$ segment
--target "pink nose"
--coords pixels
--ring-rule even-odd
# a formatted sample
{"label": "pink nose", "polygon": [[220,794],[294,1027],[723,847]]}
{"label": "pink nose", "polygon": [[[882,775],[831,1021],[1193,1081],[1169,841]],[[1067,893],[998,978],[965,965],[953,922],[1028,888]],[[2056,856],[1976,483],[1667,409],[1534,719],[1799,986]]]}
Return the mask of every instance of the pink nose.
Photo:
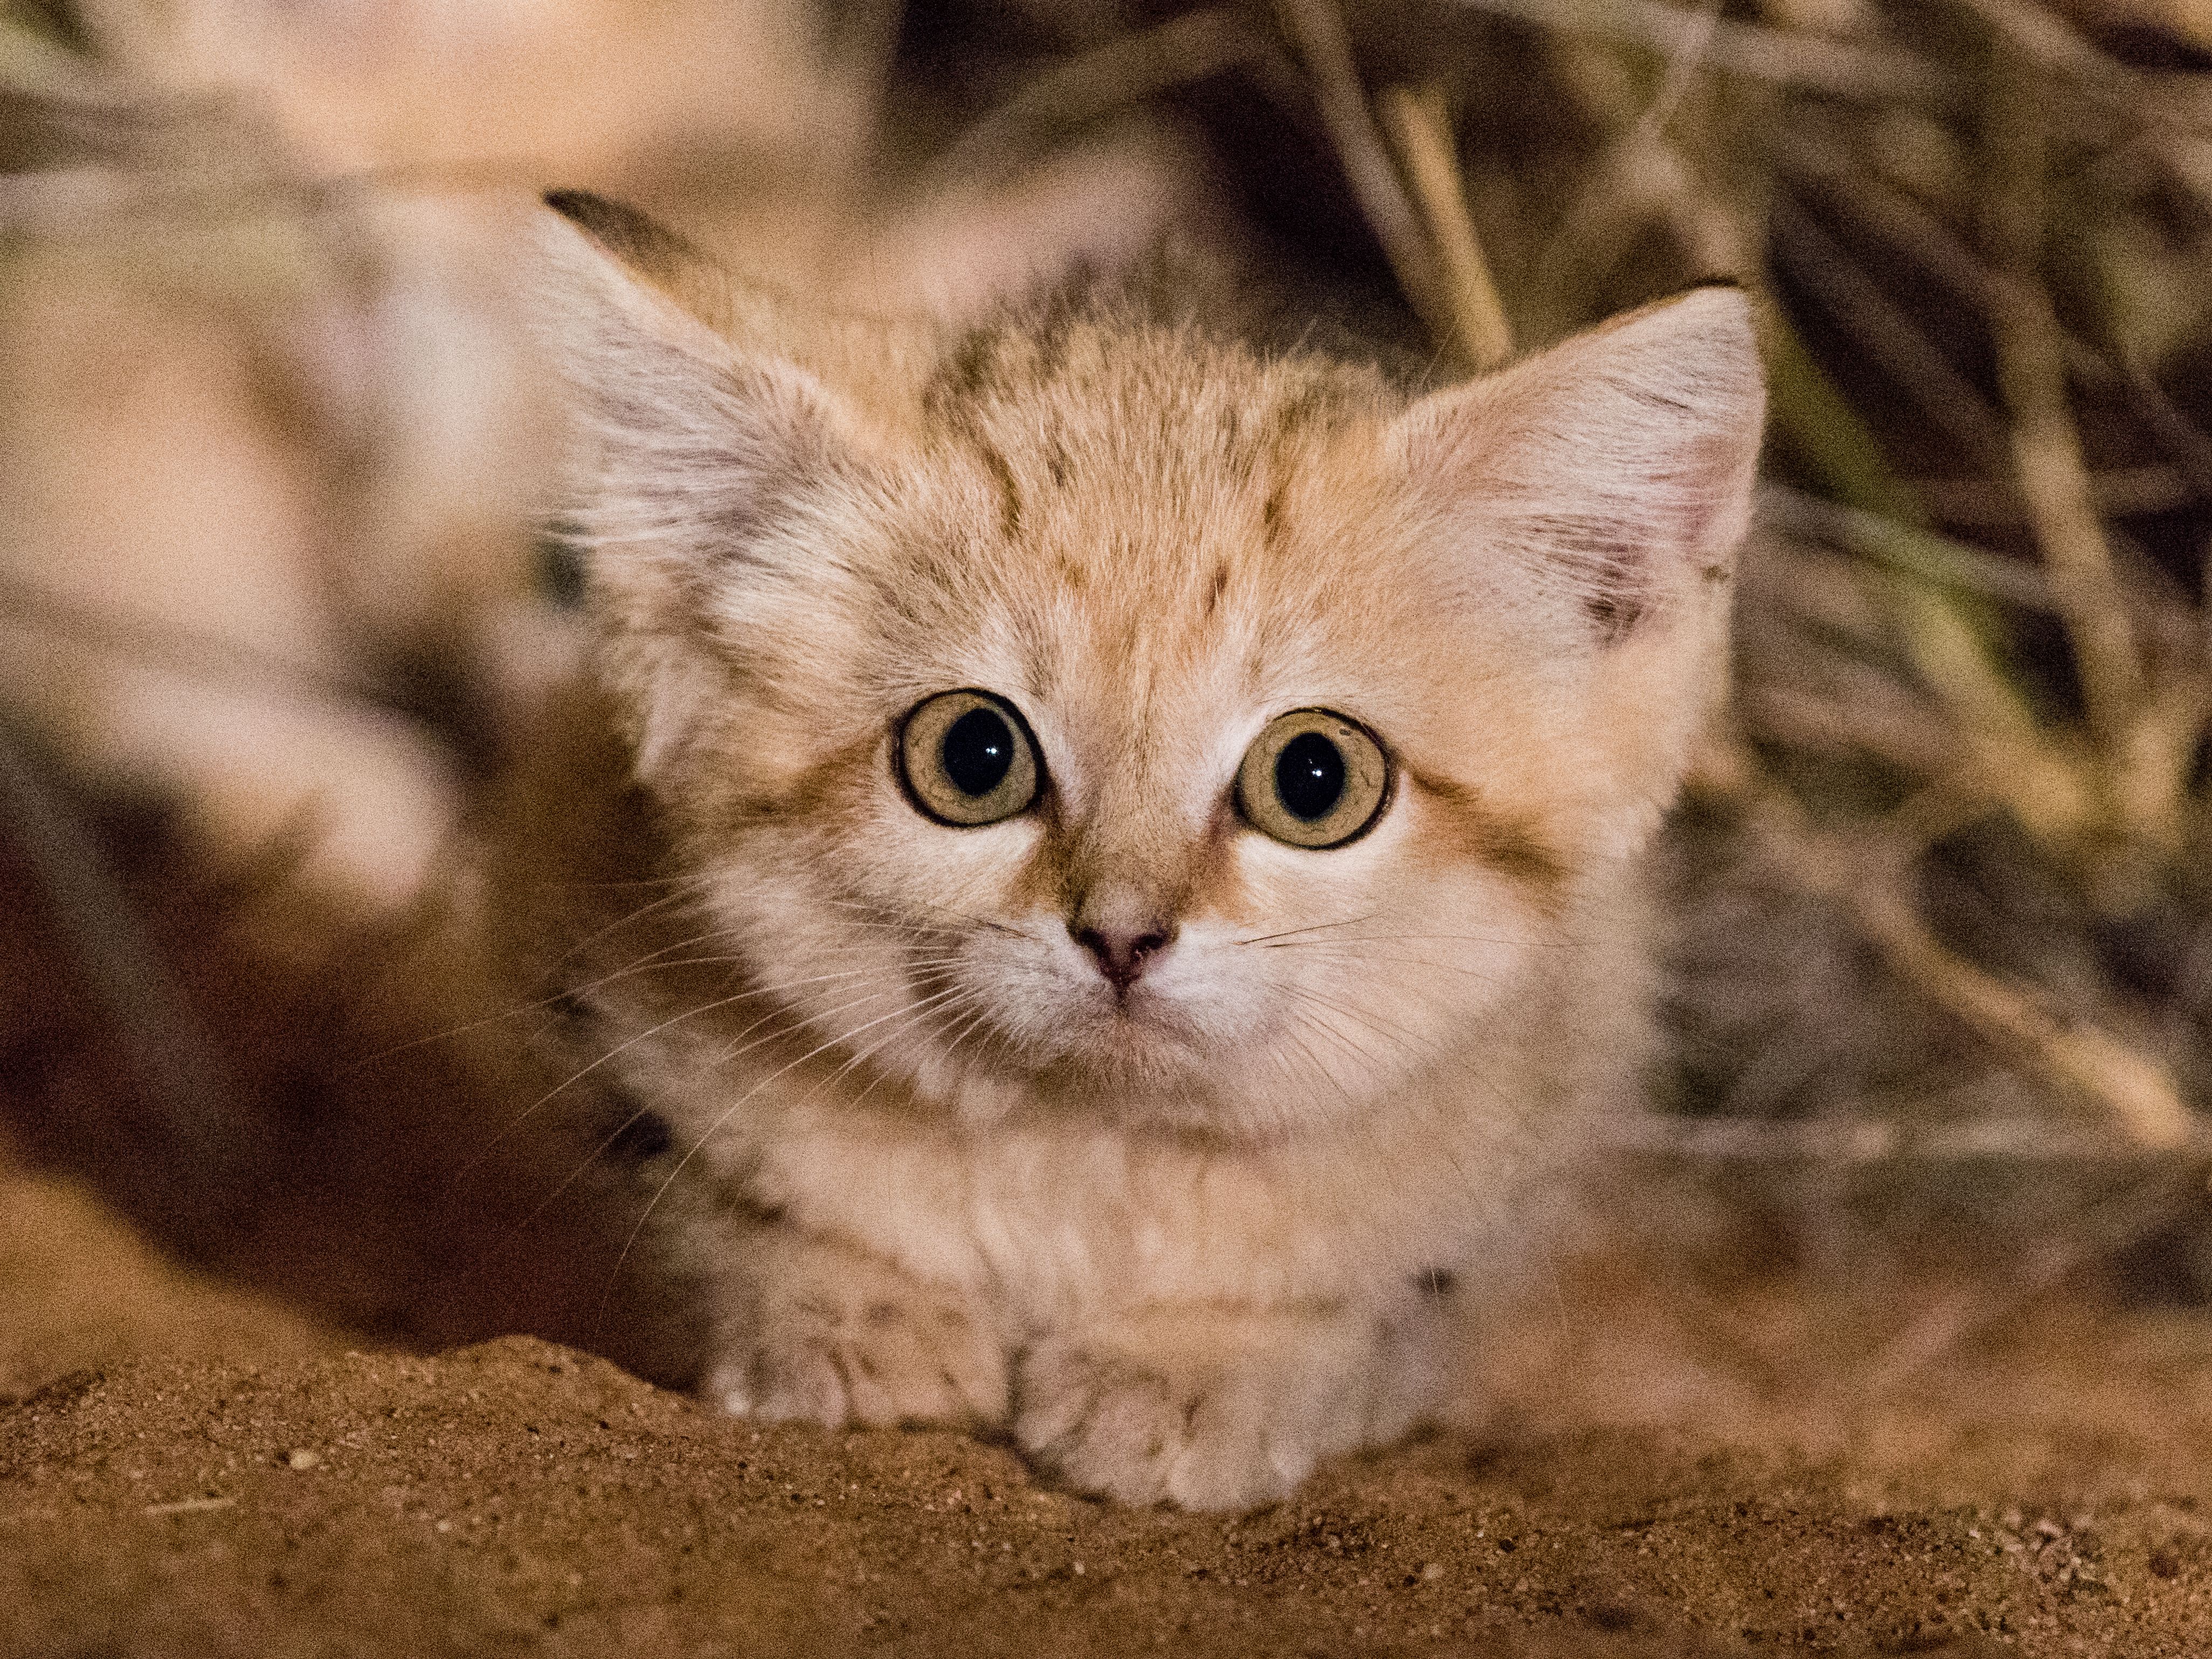
{"label": "pink nose", "polygon": [[1146,963],[1172,943],[1172,933],[1168,931],[1134,932],[1070,926],[1073,938],[1093,955],[1101,973],[1118,993],[1126,993],[1145,970]]}

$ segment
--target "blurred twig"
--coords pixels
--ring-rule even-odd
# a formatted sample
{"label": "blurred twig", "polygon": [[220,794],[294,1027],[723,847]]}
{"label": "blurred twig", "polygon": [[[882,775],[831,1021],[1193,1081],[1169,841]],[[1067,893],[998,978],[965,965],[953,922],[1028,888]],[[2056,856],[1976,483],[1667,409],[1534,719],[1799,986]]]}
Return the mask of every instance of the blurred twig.
{"label": "blurred twig", "polygon": [[1212,7],[1183,14],[1153,27],[1117,37],[1041,73],[961,135],[933,165],[938,179],[969,184],[1035,152],[1036,141],[1046,133],[1072,130],[1164,93],[1261,60],[1278,49],[1227,8]]}
{"label": "blurred twig", "polygon": [[2008,276],[1991,295],[1999,380],[2013,418],[2012,445],[2016,471],[2078,665],[2089,729],[2124,830],[2168,846],[2179,836],[2179,775],[2160,769],[2136,749],[2132,731],[2147,694],[2145,668],[2091,493],[2079,439],[2067,402],[2066,371],[2059,330],[2039,274],[2045,220],[2045,88],[2041,72],[2000,52],[1997,56],[1984,143],[1990,175],[1987,233]]}
{"label": "blurred twig", "polygon": [[2201,1160],[2189,1160],[2178,1168],[2170,1164],[2049,1230],[2046,1243],[2012,1274],[1997,1295],[1982,1283],[1919,1316],[1876,1353],[1863,1370],[1858,1387],[1866,1398],[1877,1399],[1889,1393],[1977,1332],[1989,1329],[2091,1261],[2109,1257],[2168,1225],[2202,1200],[2204,1176]]}
{"label": "blurred twig", "polygon": [[[1626,1151],[1709,1164],[1809,1164],[1828,1168],[1887,1164],[2039,1164],[2148,1168],[2158,1175],[2172,1173],[2166,1151],[2148,1152],[2130,1137],[2101,1134],[2023,1114],[1934,1123],[1858,1115],[1783,1120],[1739,1115],[1674,1117],[1645,1115],[1627,1119],[1613,1131],[1613,1143]],[[2195,1193],[2192,1182],[2177,1182],[2178,1195]]]}
{"label": "blurred twig", "polygon": [[12,732],[0,725],[0,821],[22,854],[116,1042],[161,1142],[158,1151],[173,1162],[179,1188],[204,1206],[220,1206],[235,1187],[229,1176],[237,1145],[222,1062],[168,973],[98,845],[36,768]]}
{"label": "blurred twig", "polygon": [[[1905,196],[1827,137],[1802,125],[1775,134],[1776,149],[1786,174],[1796,184],[1817,187],[1838,212],[1897,249],[1909,252],[1922,269],[1988,315],[2002,304],[2004,280],[1926,207]],[[2072,332],[2062,335],[2068,371],[2086,386],[2112,392],[2127,401],[2198,490],[2212,493],[2212,437],[2200,429],[2160,387],[2138,371],[2118,363]]]}
{"label": "blurred twig", "polygon": [[1847,251],[1800,205],[1785,198],[1776,204],[1771,220],[1776,252],[1867,353],[1978,465],[1987,469],[2007,453],[2004,423],[1986,398],[1940,351],[1915,321],[1908,310],[1856,264]]}
{"label": "blurred twig", "polygon": [[1869,48],[1802,31],[1776,28],[1727,18],[1704,23],[1692,9],[1645,0],[1457,0],[1464,7],[1540,26],[1631,43],[1665,54],[1674,54],[1709,27],[1709,41],[1698,50],[1715,68],[1733,75],[1867,101],[1947,104],[1957,101],[1964,89],[1957,76],[1918,56],[1893,48]]}
{"label": "blurred twig", "polygon": [[1337,0],[1276,0],[1284,29],[1311,78],[1320,112],[1347,181],[1408,301],[1443,351],[1457,360],[1462,371],[1478,367],[1481,361],[1476,343],[1460,331],[1435,246],[1394,161],[1366,98]]}
{"label": "blurred twig", "polygon": [[305,702],[345,708],[379,707],[401,712],[387,690],[367,680],[340,676],[297,659],[149,618],[135,618],[77,603],[3,569],[0,574],[0,629],[32,632],[70,640],[92,649],[217,684],[295,702]]}
{"label": "blurred twig", "polygon": [[2049,609],[2053,602],[2042,572],[2022,561],[2001,556],[1883,515],[1822,499],[1780,483],[1762,484],[1759,498],[1761,520],[1798,538],[1826,541],[1923,581],[1956,588],[2029,610]]}
{"label": "blurred twig", "polygon": [[1379,100],[1382,115],[1405,167],[1407,180],[1440,265],[1440,303],[1450,319],[1451,330],[1474,369],[1487,370],[1505,362],[1514,350],[1511,329],[1468,211],[1449,112],[1438,88],[1386,88]]}
{"label": "blurred twig", "polygon": [[1875,834],[1856,833],[1847,841],[1816,828],[1794,800],[1759,780],[1747,758],[1733,750],[1716,750],[1700,778],[1706,790],[1733,799],[1754,831],[1775,850],[1777,862],[1812,890],[1842,902],[1893,972],[1992,1044],[2000,1054],[2096,1106],[2136,1144],[2154,1152],[2177,1149],[2192,1139],[2192,1119],[2164,1067],[2097,1027],[2055,1014],[2025,988],[2011,985],[1962,958],[1937,940],[1906,895],[1905,882],[1919,850],[1972,811],[1971,795],[1944,800],[1922,797]]}
{"label": "blurred twig", "polygon": [[[2171,512],[2206,500],[2191,479],[2175,467],[2161,465],[2115,468],[2089,476],[2091,495],[2100,515],[2110,518]],[[2027,509],[2011,480],[1917,479],[1915,487],[1934,515],[1955,526],[1981,528],[2012,528],[2027,525]]]}

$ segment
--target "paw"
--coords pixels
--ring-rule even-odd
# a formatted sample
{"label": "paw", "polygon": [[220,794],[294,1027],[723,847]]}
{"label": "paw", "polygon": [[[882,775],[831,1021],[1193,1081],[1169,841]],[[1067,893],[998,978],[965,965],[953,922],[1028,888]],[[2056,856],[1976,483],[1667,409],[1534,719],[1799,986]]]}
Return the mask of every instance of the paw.
{"label": "paw", "polygon": [[1331,1414],[1326,1390],[1302,1389],[1231,1364],[1187,1369],[1078,1345],[1045,1343],[1030,1352],[1022,1369],[1014,1434],[1022,1446],[1074,1487],[1135,1504],[1167,1501],[1191,1510],[1237,1510],[1281,1499],[1298,1486],[1321,1456],[1346,1446],[1342,1413]]}
{"label": "paw", "polygon": [[727,1322],[702,1385],[704,1396],[732,1413],[770,1420],[809,1420],[832,1426],[933,1423],[960,1425],[1004,1421],[1009,1389],[1004,1352],[994,1331],[952,1293],[908,1277],[875,1258],[832,1244],[795,1241],[761,1251],[748,1276],[751,1290],[738,1316]]}
{"label": "paw", "polygon": [[1401,1432],[1410,1416],[1384,1400],[1395,1393],[1382,1372],[1391,1347],[1384,1328],[1360,1317],[1245,1316],[1214,1312],[1164,1318],[1038,1342],[1023,1359],[1013,1431],[1024,1448],[1073,1486],[1136,1505],[1168,1501],[1184,1509],[1246,1509],[1289,1496],[1322,1459]]}

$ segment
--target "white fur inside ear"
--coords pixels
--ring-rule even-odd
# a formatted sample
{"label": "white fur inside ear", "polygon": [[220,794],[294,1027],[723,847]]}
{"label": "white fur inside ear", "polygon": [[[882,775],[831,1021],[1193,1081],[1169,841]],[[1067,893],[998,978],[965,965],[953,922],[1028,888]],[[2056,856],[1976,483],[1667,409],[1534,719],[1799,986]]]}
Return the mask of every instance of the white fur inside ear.
{"label": "white fur inside ear", "polygon": [[1745,531],[1764,416],[1764,391],[1747,301],[1740,290],[1704,288],[1624,317],[1487,378],[1429,397],[1402,417],[1395,436],[1413,485],[1447,525],[1456,556],[1485,568],[1468,573],[1485,589],[1499,581],[1578,607],[1601,642],[1618,641],[1727,575],[1735,545]]}

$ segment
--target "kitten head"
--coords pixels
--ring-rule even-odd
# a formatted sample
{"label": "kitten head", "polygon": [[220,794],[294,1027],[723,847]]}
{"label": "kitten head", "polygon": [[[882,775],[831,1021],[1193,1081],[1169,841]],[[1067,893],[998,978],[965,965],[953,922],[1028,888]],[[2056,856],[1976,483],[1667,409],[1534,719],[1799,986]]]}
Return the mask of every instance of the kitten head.
{"label": "kitten head", "polygon": [[605,204],[567,197],[547,228],[557,341],[589,435],[590,583],[638,767],[760,987],[803,1037],[902,1097],[970,1115],[1092,1113],[1231,1137],[1264,1137],[1353,1115],[1443,1055],[1504,1040],[1647,836],[1672,797],[1723,655],[1732,548],[1744,528],[1763,404],[1747,303],[1734,289],[1697,289],[1473,384],[1412,399],[1370,371],[1315,358],[1262,359],[1197,331],[1077,303],[946,337],[922,326],[806,319],[720,279],[653,227]]}

